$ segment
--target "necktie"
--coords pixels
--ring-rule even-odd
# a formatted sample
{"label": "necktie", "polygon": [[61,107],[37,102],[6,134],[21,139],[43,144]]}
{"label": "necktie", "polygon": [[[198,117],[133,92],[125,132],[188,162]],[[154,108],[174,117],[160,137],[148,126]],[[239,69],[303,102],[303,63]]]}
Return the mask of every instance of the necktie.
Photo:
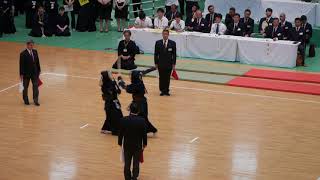
{"label": "necktie", "polygon": [[164,47],[167,48],[167,40],[165,40],[164,43]]}
{"label": "necktie", "polygon": [[219,32],[219,24],[217,24],[216,30],[216,34],[220,33]]}
{"label": "necktie", "polygon": [[210,14],[210,23],[212,23],[212,14]]}
{"label": "necktie", "polygon": [[32,50],[31,49],[30,54],[31,56],[34,63],[34,58]]}

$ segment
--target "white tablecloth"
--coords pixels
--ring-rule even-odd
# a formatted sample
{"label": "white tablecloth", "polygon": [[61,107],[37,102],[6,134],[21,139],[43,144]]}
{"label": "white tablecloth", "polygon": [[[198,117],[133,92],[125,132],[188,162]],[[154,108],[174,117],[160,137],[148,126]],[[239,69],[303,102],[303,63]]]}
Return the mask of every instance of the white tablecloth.
{"label": "white tablecloth", "polygon": [[[279,67],[288,67],[290,68],[295,67],[298,45],[290,41],[274,41],[271,39],[264,39],[230,36],[225,35],[219,36],[209,34],[193,32],[185,32],[181,33],[171,33],[169,38],[177,43],[177,55],[183,57],[199,58],[213,60],[236,61],[242,62],[240,63],[272,66]],[[142,50],[146,53],[154,54],[154,46],[156,41],[162,39],[161,31],[149,29],[130,29],[132,33],[132,40],[134,40],[141,50]]]}
{"label": "white tablecloth", "polygon": [[[237,41],[230,36],[216,36],[208,34],[193,32],[184,32],[182,33],[170,33],[170,39],[175,41],[177,46],[177,56],[196,58],[221,60],[228,61],[236,61]],[[132,38],[136,43],[139,47],[142,50],[146,53],[154,53],[154,46],[156,41],[162,39],[161,31],[149,29],[131,29],[132,34]]]}
{"label": "white tablecloth", "polygon": [[252,12],[252,17],[256,22],[260,20],[261,17],[264,17],[266,7],[267,8],[273,8],[273,16],[279,17],[280,13],[284,12],[287,16],[288,21],[293,22],[296,17],[300,17],[302,15],[307,15],[309,23],[313,25],[320,26],[320,15],[319,17],[320,12],[316,12],[320,10],[320,5],[316,3],[308,3],[299,1],[281,0],[206,0],[205,3],[204,14],[208,13],[207,8],[210,5],[214,5],[216,12],[222,13],[224,17],[227,12],[228,12],[230,7],[235,7],[238,13],[242,16],[245,9],[249,8]]}
{"label": "white tablecloth", "polygon": [[211,34],[198,33],[194,33],[186,32],[185,34],[187,38],[186,39],[186,44],[185,42],[186,47],[182,54],[183,57],[189,57],[205,59],[211,59],[229,61],[234,61],[236,60],[237,52],[237,43],[236,39],[232,38],[232,36],[218,36]]}
{"label": "white tablecloth", "polygon": [[292,68],[296,66],[296,62],[297,54],[298,44],[293,44],[293,42],[287,41],[274,41],[271,39],[261,39],[253,38],[237,37],[238,47],[238,59],[241,63],[248,64],[263,65],[270,66],[283,67]]}

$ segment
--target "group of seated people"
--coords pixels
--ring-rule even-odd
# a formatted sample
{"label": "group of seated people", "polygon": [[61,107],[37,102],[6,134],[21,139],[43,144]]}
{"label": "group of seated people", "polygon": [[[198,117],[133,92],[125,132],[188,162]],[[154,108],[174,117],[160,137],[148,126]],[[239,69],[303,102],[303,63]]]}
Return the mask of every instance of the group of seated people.
{"label": "group of seated people", "polygon": [[[157,15],[153,22],[142,10],[139,15],[136,19],[134,25],[135,28],[147,28],[164,29],[168,28],[179,32],[186,31],[190,31],[223,35],[250,37],[254,35],[254,29],[255,23],[251,16],[251,9],[245,9],[243,18],[239,13],[236,13],[236,9],[232,7],[226,15],[223,23],[223,15],[214,11],[214,6],[210,5],[208,8],[209,13],[204,16],[198,6],[194,5],[192,8],[192,16],[186,17],[186,21],[184,21],[182,15],[177,10],[177,6],[173,4],[170,11],[165,13],[164,9],[160,8],[157,11]],[[260,19],[259,24],[259,34],[266,38],[270,38],[276,40],[287,40],[298,41],[302,43],[309,43],[312,36],[312,26],[307,21],[307,17],[304,15],[295,19],[294,26],[286,20],[286,15],[282,12],[279,17],[272,17],[273,10],[270,8],[266,8],[266,16]]]}

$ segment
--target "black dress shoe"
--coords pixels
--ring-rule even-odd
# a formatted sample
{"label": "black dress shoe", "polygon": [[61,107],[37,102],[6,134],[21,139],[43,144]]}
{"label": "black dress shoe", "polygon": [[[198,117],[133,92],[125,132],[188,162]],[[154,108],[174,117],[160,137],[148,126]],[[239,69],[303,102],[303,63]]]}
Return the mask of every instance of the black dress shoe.
{"label": "black dress shoe", "polygon": [[25,105],[29,105],[31,104],[27,101],[25,101],[24,103]]}
{"label": "black dress shoe", "polygon": [[165,96],[170,96],[170,93],[166,93]]}
{"label": "black dress shoe", "polygon": [[166,94],[164,93],[160,93],[160,96],[164,96]]}
{"label": "black dress shoe", "polygon": [[37,102],[33,103],[37,106],[39,106],[41,105]]}

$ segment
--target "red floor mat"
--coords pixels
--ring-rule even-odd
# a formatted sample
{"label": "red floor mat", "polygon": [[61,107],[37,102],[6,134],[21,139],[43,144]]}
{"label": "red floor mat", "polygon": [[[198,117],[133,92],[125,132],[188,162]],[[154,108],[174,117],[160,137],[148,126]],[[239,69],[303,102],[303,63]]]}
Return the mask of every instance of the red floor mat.
{"label": "red floor mat", "polygon": [[320,83],[320,74],[305,73],[299,72],[291,72],[279,71],[269,70],[255,69],[251,69],[251,70],[244,74],[244,76],[251,77],[259,78],[272,79],[290,81],[305,82],[316,83]]}
{"label": "red floor mat", "polygon": [[310,84],[295,82],[283,81],[275,80],[261,79],[245,77],[238,77],[228,82],[227,84],[231,86],[236,86],[252,88],[263,89],[278,91],[290,92],[308,94],[316,95],[320,95],[320,85],[318,84]]}

